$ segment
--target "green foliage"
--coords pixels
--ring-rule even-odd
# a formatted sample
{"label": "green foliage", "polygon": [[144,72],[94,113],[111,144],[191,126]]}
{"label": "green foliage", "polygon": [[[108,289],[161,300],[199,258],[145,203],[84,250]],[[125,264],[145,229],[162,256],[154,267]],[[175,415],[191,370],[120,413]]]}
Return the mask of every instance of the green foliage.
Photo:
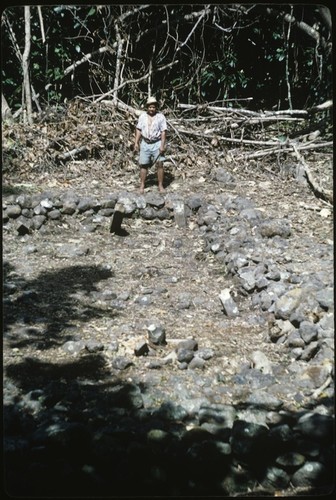
{"label": "green foliage", "polygon": [[[42,39],[40,20],[36,6],[31,7],[31,38],[30,69],[32,85],[44,105],[58,104],[77,95],[84,96],[106,92],[114,86],[118,35],[123,40],[122,79],[131,82],[119,90],[119,97],[130,103],[142,103],[148,91],[148,80],[142,77],[151,71],[153,91],[171,104],[181,101],[190,102],[208,102],[218,99],[238,99],[252,96],[255,108],[276,106],[287,107],[287,82],[291,86],[294,107],[316,104],[330,97],[332,90],[332,73],[331,52],[326,42],[319,45],[293,22],[290,32],[290,40],[286,39],[288,26],[285,22],[283,15],[291,12],[290,5],[271,6],[259,4],[247,8],[243,5],[117,5],[98,6],[62,5],[41,7],[46,41]],[[12,109],[20,105],[22,93],[22,69],[9,27],[13,30],[20,53],[24,51],[24,30],[23,7],[12,7],[5,10],[1,41],[4,55],[2,69],[3,92]],[[310,26],[314,26],[327,42],[330,36],[320,18],[316,6],[300,5],[294,7],[293,15]],[[91,58],[66,74],[65,69],[88,54],[94,54]],[[110,46],[110,52],[98,53],[99,48]]]}

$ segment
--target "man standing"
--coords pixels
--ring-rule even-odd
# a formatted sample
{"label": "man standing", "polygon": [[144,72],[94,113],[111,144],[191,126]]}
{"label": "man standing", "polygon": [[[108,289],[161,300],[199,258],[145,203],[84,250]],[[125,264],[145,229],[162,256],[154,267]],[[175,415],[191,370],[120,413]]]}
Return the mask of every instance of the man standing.
{"label": "man standing", "polygon": [[164,174],[163,166],[164,156],[163,154],[166,147],[166,137],[167,125],[165,117],[162,113],[158,112],[158,101],[153,97],[149,97],[146,104],[147,111],[142,113],[139,118],[136,127],[135,142],[134,147],[135,151],[140,151],[139,159],[140,171],[140,192],[143,193],[144,191],[148,168],[156,161],[157,167],[158,186],[160,193],[164,192],[163,182]]}

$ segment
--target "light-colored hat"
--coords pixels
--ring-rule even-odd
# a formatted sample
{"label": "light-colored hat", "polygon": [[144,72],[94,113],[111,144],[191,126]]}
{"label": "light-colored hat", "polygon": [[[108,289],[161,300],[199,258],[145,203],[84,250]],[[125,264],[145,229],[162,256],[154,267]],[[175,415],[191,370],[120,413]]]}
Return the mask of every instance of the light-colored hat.
{"label": "light-colored hat", "polygon": [[146,103],[146,107],[147,106],[154,104],[158,104],[158,102],[155,97],[149,97]]}

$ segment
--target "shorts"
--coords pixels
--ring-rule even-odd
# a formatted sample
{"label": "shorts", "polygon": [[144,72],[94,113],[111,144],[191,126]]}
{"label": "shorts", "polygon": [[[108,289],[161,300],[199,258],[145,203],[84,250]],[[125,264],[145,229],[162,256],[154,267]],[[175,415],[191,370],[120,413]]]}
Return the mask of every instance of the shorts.
{"label": "shorts", "polygon": [[139,162],[140,166],[149,166],[153,164],[157,160],[162,162],[166,160],[163,154],[160,154],[160,150],[161,140],[151,144],[149,144],[142,140],[140,145],[140,149]]}

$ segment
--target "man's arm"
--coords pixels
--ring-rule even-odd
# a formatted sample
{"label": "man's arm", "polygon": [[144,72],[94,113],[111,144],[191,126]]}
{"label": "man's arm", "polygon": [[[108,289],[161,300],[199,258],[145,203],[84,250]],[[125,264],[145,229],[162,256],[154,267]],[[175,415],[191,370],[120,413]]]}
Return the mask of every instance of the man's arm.
{"label": "man's arm", "polygon": [[136,129],[135,136],[135,140],[134,147],[136,151],[139,149],[139,142],[141,138],[141,132],[137,127]]}
{"label": "man's arm", "polygon": [[164,152],[166,147],[166,130],[163,130],[161,133],[161,139],[160,152]]}

